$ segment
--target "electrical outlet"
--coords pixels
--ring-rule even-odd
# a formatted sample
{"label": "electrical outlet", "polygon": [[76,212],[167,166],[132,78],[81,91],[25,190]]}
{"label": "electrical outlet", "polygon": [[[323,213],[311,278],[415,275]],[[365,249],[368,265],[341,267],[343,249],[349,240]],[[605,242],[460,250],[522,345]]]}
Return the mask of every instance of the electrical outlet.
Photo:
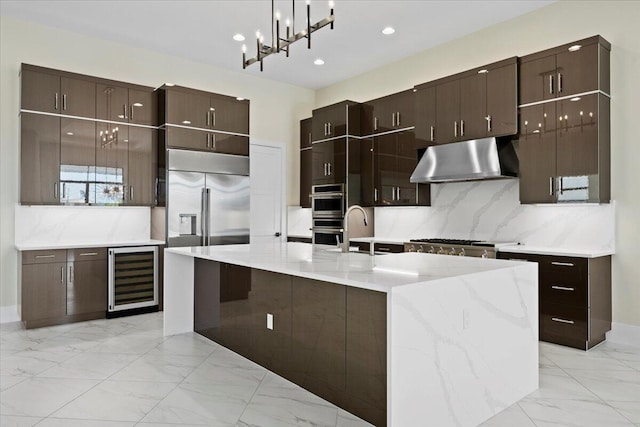
{"label": "electrical outlet", "polygon": [[267,329],[272,330],[273,330],[273,314],[267,313],[266,318],[266,325]]}
{"label": "electrical outlet", "polygon": [[464,309],[463,312],[462,326],[463,330],[468,329],[470,326],[470,313],[468,309]]}

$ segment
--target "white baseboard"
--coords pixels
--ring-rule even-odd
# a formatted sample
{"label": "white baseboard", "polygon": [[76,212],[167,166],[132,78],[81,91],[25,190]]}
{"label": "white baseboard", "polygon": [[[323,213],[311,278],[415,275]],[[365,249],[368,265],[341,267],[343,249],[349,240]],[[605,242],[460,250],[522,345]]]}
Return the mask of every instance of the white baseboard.
{"label": "white baseboard", "polygon": [[607,332],[606,336],[606,340],[611,342],[630,345],[633,346],[640,347],[640,326],[636,326],[622,323],[613,322],[611,331]]}
{"label": "white baseboard", "polygon": [[20,316],[18,312],[17,305],[11,306],[0,306],[0,323],[5,323],[20,322]]}

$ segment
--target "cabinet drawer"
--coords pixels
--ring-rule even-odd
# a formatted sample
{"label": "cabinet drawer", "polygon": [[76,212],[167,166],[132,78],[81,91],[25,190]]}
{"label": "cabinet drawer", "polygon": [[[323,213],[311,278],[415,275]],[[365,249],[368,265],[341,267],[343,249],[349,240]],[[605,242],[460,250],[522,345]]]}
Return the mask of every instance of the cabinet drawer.
{"label": "cabinet drawer", "polygon": [[569,283],[565,281],[545,278],[539,281],[540,298],[547,302],[570,305],[582,308],[588,308],[587,287],[587,283]]}
{"label": "cabinet drawer", "polygon": [[51,263],[62,262],[66,262],[66,250],[62,249],[63,250],[48,250],[30,251],[26,251],[22,252],[22,265],[30,264]]}
{"label": "cabinet drawer", "polygon": [[374,243],[374,250],[377,252],[400,253],[403,252],[405,247],[401,244]]}
{"label": "cabinet drawer", "polygon": [[586,289],[587,275],[587,259],[579,258],[557,257],[544,257],[541,262],[540,275],[541,284],[545,284],[572,287],[581,287]]}
{"label": "cabinet drawer", "polygon": [[550,303],[541,302],[540,307],[540,339],[544,341],[548,341],[575,346],[575,342],[586,341],[588,338],[588,309]]}
{"label": "cabinet drawer", "polygon": [[103,260],[108,258],[108,252],[107,248],[80,248],[76,249],[68,249],[67,260],[70,261],[82,261]]}

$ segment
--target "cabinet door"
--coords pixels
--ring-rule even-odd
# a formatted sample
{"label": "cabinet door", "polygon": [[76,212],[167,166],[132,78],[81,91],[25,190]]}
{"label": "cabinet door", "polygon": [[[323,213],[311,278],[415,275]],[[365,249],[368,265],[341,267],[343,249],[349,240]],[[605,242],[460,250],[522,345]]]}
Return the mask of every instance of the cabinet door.
{"label": "cabinet door", "polygon": [[345,409],[371,423],[379,426],[386,425],[387,387],[387,299],[384,293],[351,287],[347,287],[346,322],[346,392],[347,400]]}
{"label": "cabinet door", "polygon": [[310,194],[312,190],[312,161],[313,152],[311,148],[300,150],[300,206],[304,208],[311,208]]}
{"label": "cabinet door", "polygon": [[556,83],[555,79],[556,69],[556,57],[554,55],[520,63],[519,71],[519,80],[520,104],[526,104],[556,97],[555,92]]}
{"label": "cabinet door", "polygon": [[520,172],[520,203],[550,203],[555,201],[556,151],[556,121],[555,102],[520,108],[519,166]]}
{"label": "cabinet door", "polygon": [[286,377],[291,373],[291,327],[292,311],[291,307],[292,297],[291,276],[254,269],[251,272],[251,290],[249,294],[249,302],[251,309],[251,328],[252,359],[267,369]]}
{"label": "cabinet door", "polygon": [[598,89],[598,75],[599,71],[598,50],[599,44],[584,46],[580,49],[576,51],[568,51],[561,53],[556,56],[556,64],[557,68],[556,81],[556,92],[559,97],[576,94]]}
{"label": "cabinet door", "polygon": [[66,204],[85,204],[95,202],[92,185],[95,180],[96,148],[96,122],[76,119],[61,118],[60,151],[60,202]]}
{"label": "cabinet door", "polygon": [[330,141],[319,143],[314,143],[311,150],[312,152],[312,185],[320,185],[328,182],[328,170],[327,166],[328,162]]}
{"label": "cabinet door", "polygon": [[96,87],[96,115],[98,119],[124,122],[128,121],[130,112],[129,109],[128,88],[112,84],[98,83]]}
{"label": "cabinet door", "polygon": [[485,119],[486,133],[487,136],[494,136],[513,135],[518,132],[517,121],[518,114],[517,99],[517,64],[515,63],[491,70],[486,75],[486,86],[487,106]]}
{"label": "cabinet door", "polygon": [[211,139],[211,149],[216,152],[220,153],[247,156],[249,155],[249,138],[247,137],[235,135],[218,133],[212,133],[210,137]]}
{"label": "cabinet door", "polygon": [[397,139],[395,134],[387,134],[374,137],[375,165],[375,192],[374,197],[376,206],[387,206],[395,204],[395,188],[397,185]]}
{"label": "cabinet door", "polygon": [[460,134],[460,82],[457,80],[438,85],[436,88],[436,97],[437,101],[436,110],[436,143],[441,144],[457,141]]}
{"label": "cabinet door", "polygon": [[[124,203],[124,195],[128,178],[129,164],[128,166],[129,127],[125,125],[121,125],[114,127],[114,125],[105,123],[96,123],[96,153],[95,162],[96,168],[95,177],[95,203],[119,205]],[[103,139],[106,132],[113,133],[114,129],[117,129],[116,133],[117,137],[110,142]]]}
{"label": "cabinet door", "polygon": [[66,315],[66,263],[44,263],[38,264],[22,265],[22,321],[28,321],[42,319],[62,317]]}
{"label": "cabinet door", "polygon": [[326,150],[328,163],[328,183],[344,183],[346,175],[346,139],[338,139],[326,142],[328,145]]}
{"label": "cabinet door", "polygon": [[156,168],[157,131],[154,129],[131,126],[129,130],[128,159],[128,187],[125,197],[125,204],[148,206],[152,205],[154,201],[154,191]]}
{"label": "cabinet door", "polygon": [[328,136],[331,137],[342,136],[347,134],[347,108],[348,108],[346,103],[342,103],[328,109],[328,121],[329,125],[328,130]]}
{"label": "cabinet door", "polygon": [[245,100],[238,100],[224,96],[211,96],[210,112],[211,110],[210,127],[213,129],[236,133],[249,134],[249,101]]}
{"label": "cabinet door", "polygon": [[395,205],[410,206],[417,204],[416,184],[410,183],[410,178],[417,164],[417,155],[414,146],[414,133],[410,131],[396,133],[397,158],[396,169],[396,184]]}
{"label": "cabinet door", "polygon": [[312,119],[308,118],[300,121],[300,140],[299,138],[300,149],[305,148],[311,147],[312,139]]}
{"label": "cabinet door", "polygon": [[61,113],[62,107],[62,96],[60,92],[60,78],[58,75],[28,70],[22,70],[21,75],[21,108],[23,109],[53,113]]}
{"label": "cabinet door", "polygon": [[327,126],[329,118],[328,108],[321,108],[323,109],[314,110],[312,118],[312,137],[313,141],[322,140],[328,138],[328,128]]}
{"label": "cabinet door", "polygon": [[346,303],[346,286],[296,277],[292,277],[292,381],[312,392],[334,403],[341,397],[345,388],[345,355],[346,347],[345,343],[346,327],[345,323]]}
{"label": "cabinet door", "polygon": [[84,80],[73,78],[62,77],[60,85],[62,96],[62,107],[61,114],[71,115],[92,118],[96,118],[96,83],[92,81]]}
{"label": "cabinet door", "polygon": [[59,176],[60,154],[60,117],[48,116],[26,113],[21,113],[21,150],[20,159],[21,163],[20,172],[21,176],[20,189],[20,203],[25,204],[59,204]]}
{"label": "cabinet door", "polygon": [[252,352],[253,344],[251,340],[252,323],[251,314],[251,309],[249,297],[251,289],[251,268],[224,263],[222,263],[220,277],[220,297],[221,317],[226,322],[221,325],[223,329],[224,342],[226,346],[242,355],[249,358],[253,358]]}
{"label": "cabinet door", "polygon": [[434,143],[436,128],[436,86],[419,89],[415,95],[415,101],[416,105],[415,110],[415,132],[416,136],[415,143],[415,149],[426,148]]}
{"label": "cabinet door", "polygon": [[486,77],[486,73],[479,73],[460,79],[460,107],[459,140],[466,140],[480,138],[486,136],[486,106],[487,90]]}
{"label": "cabinet door", "polygon": [[373,119],[373,129],[374,133],[379,133],[388,131],[393,128],[392,114],[395,114],[393,103],[393,99],[389,96],[377,99],[371,102]]}
{"label": "cabinet door", "polygon": [[[66,303],[67,311],[67,315],[90,313],[103,312],[107,311],[108,275],[108,260],[107,262],[107,258],[83,261],[68,262],[67,291]],[[84,250],[84,254],[97,254],[98,250]],[[93,257],[97,257],[97,255],[90,255],[86,258]]]}
{"label": "cabinet door", "polygon": [[144,125],[157,125],[157,115],[158,111],[157,104],[157,99],[153,91],[148,90],[128,89],[129,115],[129,123],[132,123]]}
{"label": "cabinet door", "polygon": [[[593,175],[598,174],[599,155],[598,142],[598,93],[586,96],[573,98],[557,102],[557,176],[562,177]],[[563,191],[560,187],[559,191]]]}
{"label": "cabinet door", "polygon": [[360,140],[360,185],[361,205],[367,207],[374,206],[375,202],[375,175],[376,173],[374,167],[374,138],[365,138]]}
{"label": "cabinet door", "polygon": [[407,128],[415,125],[415,94],[412,88],[411,90],[404,91],[393,95],[392,113],[395,112],[395,128]]}
{"label": "cabinet door", "polygon": [[166,100],[165,115],[167,123],[200,128],[209,128],[211,123],[210,106],[210,96],[206,94],[200,94],[183,92],[178,90],[167,90],[166,95]]}
{"label": "cabinet door", "polygon": [[167,145],[168,148],[180,148],[204,151],[208,151],[211,144],[211,133],[199,130],[171,127],[167,127],[166,131]]}

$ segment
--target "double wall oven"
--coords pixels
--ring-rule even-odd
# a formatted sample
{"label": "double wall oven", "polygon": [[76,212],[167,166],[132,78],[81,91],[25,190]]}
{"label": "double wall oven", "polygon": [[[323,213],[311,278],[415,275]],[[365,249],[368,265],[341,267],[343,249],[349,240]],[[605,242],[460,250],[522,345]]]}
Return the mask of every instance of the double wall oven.
{"label": "double wall oven", "polygon": [[344,184],[327,184],[313,186],[311,195],[312,211],[312,243],[317,244],[325,244],[334,245],[342,240],[343,224],[343,219],[345,211],[345,193]]}

